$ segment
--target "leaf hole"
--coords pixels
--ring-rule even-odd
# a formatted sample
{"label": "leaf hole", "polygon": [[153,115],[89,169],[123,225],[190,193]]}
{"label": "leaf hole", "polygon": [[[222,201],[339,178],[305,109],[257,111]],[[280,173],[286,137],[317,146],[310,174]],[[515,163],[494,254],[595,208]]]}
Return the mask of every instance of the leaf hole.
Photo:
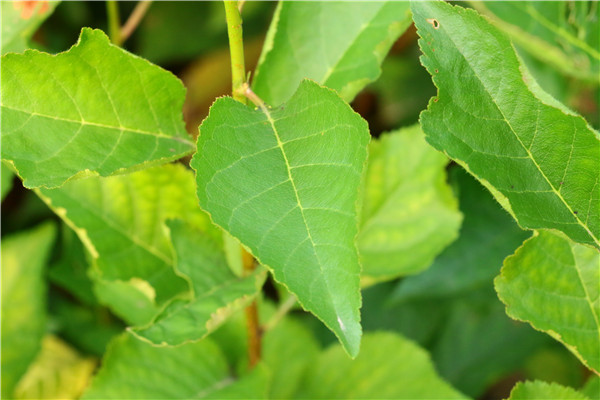
{"label": "leaf hole", "polygon": [[436,19],[430,18],[432,19],[426,19],[426,22],[430,23],[433,27],[435,29],[439,29],[440,24]]}

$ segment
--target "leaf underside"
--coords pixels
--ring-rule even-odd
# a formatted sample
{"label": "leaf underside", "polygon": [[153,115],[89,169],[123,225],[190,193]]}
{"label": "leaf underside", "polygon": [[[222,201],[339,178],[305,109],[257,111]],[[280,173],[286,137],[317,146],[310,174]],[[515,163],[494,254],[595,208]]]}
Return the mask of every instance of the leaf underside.
{"label": "leaf underside", "polygon": [[359,309],[360,305],[359,280],[360,267],[354,241],[357,234],[357,194],[365,161],[369,136],[367,124],[334,92],[306,79],[288,103],[276,110],[254,110],[230,98],[219,98],[212,106],[208,117],[201,126],[197,152],[192,161],[192,167],[196,170],[200,205],[211,215],[212,220],[241,241],[262,264],[269,267],[278,281],[286,285],[304,307],[322,320],[337,336],[351,355],[357,355],[360,339]]}

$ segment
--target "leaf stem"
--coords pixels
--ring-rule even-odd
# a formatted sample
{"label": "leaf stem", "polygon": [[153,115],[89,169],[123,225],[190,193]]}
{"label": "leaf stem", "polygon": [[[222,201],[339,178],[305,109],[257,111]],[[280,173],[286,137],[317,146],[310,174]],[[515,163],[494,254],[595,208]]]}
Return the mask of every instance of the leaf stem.
{"label": "leaf stem", "polygon": [[122,45],[121,44],[120,23],[120,18],[119,11],[118,2],[114,0],[107,0],[106,3],[107,12],[108,24],[109,37],[112,43],[118,46]]}
{"label": "leaf stem", "polygon": [[[242,20],[238,6],[238,1],[224,0],[224,4],[228,31],[232,77],[232,92],[233,98],[242,103],[247,104],[246,97],[243,92],[248,86],[246,82],[243,40],[242,24]],[[248,347],[249,367],[252,368],[259,362],[261,354],[261,337],[262,335],[259,323],[257,302],[255,299],[245,310],[248,338]],[[251,254],[247,252],[240,246],[242,254],[243,268],[246,275],[250,274],[255,268],[255,262]]]}
{"label": "leaf stem", "polygon": [[225,9],[228,33],[231,63],[232,79],[232,94],[234,99],[246,104],[246,99],[241,91],[242,87],[246,80],[243,42],[242,21],[241,15],[238,6],[238,1],[224,0],[224,5]]}
{"label": "leaf stem", "polygon": [[152,0],[140,0],[136,5],[136,6],[123,26],[120,31],[120,36],[121,44],[127,40],[135,30],[143,18],[152,3]]}
{"label": "leaf stem", "polygon": [[282,303],[280,305],[273,316],[262,326],[262,332],[266,332],[274,328],[287,313],[293,308],[297,301],[296,297],[290,294],[290,296]]}

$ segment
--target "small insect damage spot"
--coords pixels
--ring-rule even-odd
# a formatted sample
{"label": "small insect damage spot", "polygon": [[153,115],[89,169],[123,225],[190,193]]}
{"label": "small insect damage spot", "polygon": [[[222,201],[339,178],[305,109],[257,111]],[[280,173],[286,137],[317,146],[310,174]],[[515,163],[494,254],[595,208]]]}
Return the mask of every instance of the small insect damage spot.
{"label": "small insect damage spot", "polygon": [[439,29],[440,25],[439,21],[435,20],[437,19],[429,18],[431,19],[426,19],[426,23],[427,22],[432,25],[434,29]]}
{"label": "small insect damage spot", "polygon": [[439,72],[438,69],[435,69],[435,73],[438,73]]}
{"label": "small insect damage spot", "polygon": [[438,102],[439,99],[437,98],[433,98],[433,99],[434,102]]}

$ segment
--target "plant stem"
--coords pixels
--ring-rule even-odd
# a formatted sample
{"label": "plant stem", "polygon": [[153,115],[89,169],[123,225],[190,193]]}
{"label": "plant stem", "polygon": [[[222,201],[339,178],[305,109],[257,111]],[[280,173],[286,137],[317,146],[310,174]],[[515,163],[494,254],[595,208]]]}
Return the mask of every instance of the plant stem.
{"label": "plant stem", "polygon": [[284,302],[280,304],[274,315],[264,324],[262,328],[262,332],[266,332],[274,328],[285,315],[293,308],[296,303],[297,299],[294,295],[290,295]]}
{"label": "plant stem", "polygon": [[[224,0],[224,5],[225,9],[228,32],[230,52],[232,77],[232,92],[233,98],[247,105],[246,97],[243,92],[247,88],[244,55],[242,27],[242,21],[237,1]],[[248,347],[249,367],[252,368],[259,362],[261,353],[261,331],[259,323],[257,302],[255,299],[245,310],[248,338]],[[252,256],[241,247],[243,266],[245,275],[251,274],[255,267],[255,262]]]}
{"label": "plant stem", "polygon": [[224,0],[225,11],[228,31],[230,52],[232,77],[232,94],[234,99],[246,104],[246,98],[241,91],[242,87],[245,82],[246,77],[244,55],[242,27],[242,21],[237,1]]}
{"label": "plant stem", "polygon": [[138,2],[136,6],[130,15],[126,22],[121,29],[120,36],[121,44],[126,41],[135,30],[143,18],[152,3],[152,0],[143,0]]}
{"label": "plant stem", "polygon": [[118,2],[113,0],[107,0],[106,3],[108,22],[108,26],[109,36],[112,43],[119,46],[121,45],[120,24],[120,18],[119,11]]}

